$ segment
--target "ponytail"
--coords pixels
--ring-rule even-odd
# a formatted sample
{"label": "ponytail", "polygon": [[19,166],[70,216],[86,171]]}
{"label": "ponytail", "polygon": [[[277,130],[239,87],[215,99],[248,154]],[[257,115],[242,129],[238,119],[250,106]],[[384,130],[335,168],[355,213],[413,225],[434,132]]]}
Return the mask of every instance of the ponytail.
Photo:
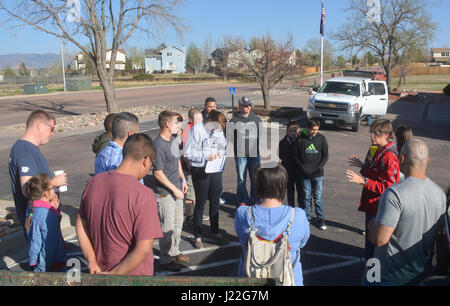
{"label": "ponytail", "polygon": [[34,212],[34,203],[33,201],[29,201],[30,213],[26,220],[24,227],[25,227],[26,232],[28,232],[30,228],[32,219]]}

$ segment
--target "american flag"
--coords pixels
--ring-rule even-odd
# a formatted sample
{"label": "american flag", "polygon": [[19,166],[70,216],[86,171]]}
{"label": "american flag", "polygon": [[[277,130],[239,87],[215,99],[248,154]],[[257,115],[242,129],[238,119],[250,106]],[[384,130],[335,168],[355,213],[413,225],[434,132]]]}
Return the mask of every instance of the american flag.
{"label": "american flag", "polygon": [[325,11],[324,7],[323,0],[322,1],[322,5],[321,16],[320,33],[323,37],[324,34],[325,20]]}

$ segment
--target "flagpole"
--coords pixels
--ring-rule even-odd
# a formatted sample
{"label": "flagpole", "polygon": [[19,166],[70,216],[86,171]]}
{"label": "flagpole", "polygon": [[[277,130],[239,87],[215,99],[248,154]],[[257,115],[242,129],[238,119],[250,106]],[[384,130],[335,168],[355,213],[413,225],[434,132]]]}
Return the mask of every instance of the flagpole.
{"label": "flagpole", "polygon": [[[324,85],[323,84],[323,64],[324,46],[324,30],[322,30],[321,37],[321,60],[320,77],[320,86]],[[322,11],[324,8],[324,1],[322,0]],[[323,24],[323,21],[322,22]]]}

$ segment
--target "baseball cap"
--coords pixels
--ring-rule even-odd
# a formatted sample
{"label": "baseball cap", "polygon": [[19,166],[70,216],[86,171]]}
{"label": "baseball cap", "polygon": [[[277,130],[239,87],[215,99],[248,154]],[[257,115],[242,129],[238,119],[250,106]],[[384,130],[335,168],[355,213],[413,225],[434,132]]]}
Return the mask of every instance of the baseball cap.
{"label": "baseball cap", "polygon": [[250,100],[246,97],[242,97],[239,101],[239,105],[241,105],[245,107],[248,106],[252,106],[252,104]]}

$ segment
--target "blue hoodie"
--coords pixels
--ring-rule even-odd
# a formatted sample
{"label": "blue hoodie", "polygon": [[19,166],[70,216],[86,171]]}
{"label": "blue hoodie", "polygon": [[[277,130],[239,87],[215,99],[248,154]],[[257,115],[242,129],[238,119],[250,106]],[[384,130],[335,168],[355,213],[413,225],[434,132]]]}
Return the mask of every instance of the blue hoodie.
{"label": "blue hoodie", "polygon": [[[266,208],[256,204],[253,208],[253,215],[255,219],[255,225],[257,229],[257,234],[265,240],[272,241],[276,239],[281,233],[285,231],[292,214],[291,206],[284,206],[273,208]],[[299,208],[295,208],[295,217],[290,230],[290,234],[288,240],[291,247],[291,257],[293,264],[297,254],[297,249],[305,247],[310,235],[310,228],[304,211]],[[250,233],[250,220],[248,212],[248,206],[240,206],[236,212],[235,225],[235,229],[241,243],[242,248],[242,252],[238,275],[241,278],[244,274],[244,258],[243,254],[247,254],[247,240]],[[302,268],[299,255],[294,268],[295,285],[299,286],[303,286]]]}

